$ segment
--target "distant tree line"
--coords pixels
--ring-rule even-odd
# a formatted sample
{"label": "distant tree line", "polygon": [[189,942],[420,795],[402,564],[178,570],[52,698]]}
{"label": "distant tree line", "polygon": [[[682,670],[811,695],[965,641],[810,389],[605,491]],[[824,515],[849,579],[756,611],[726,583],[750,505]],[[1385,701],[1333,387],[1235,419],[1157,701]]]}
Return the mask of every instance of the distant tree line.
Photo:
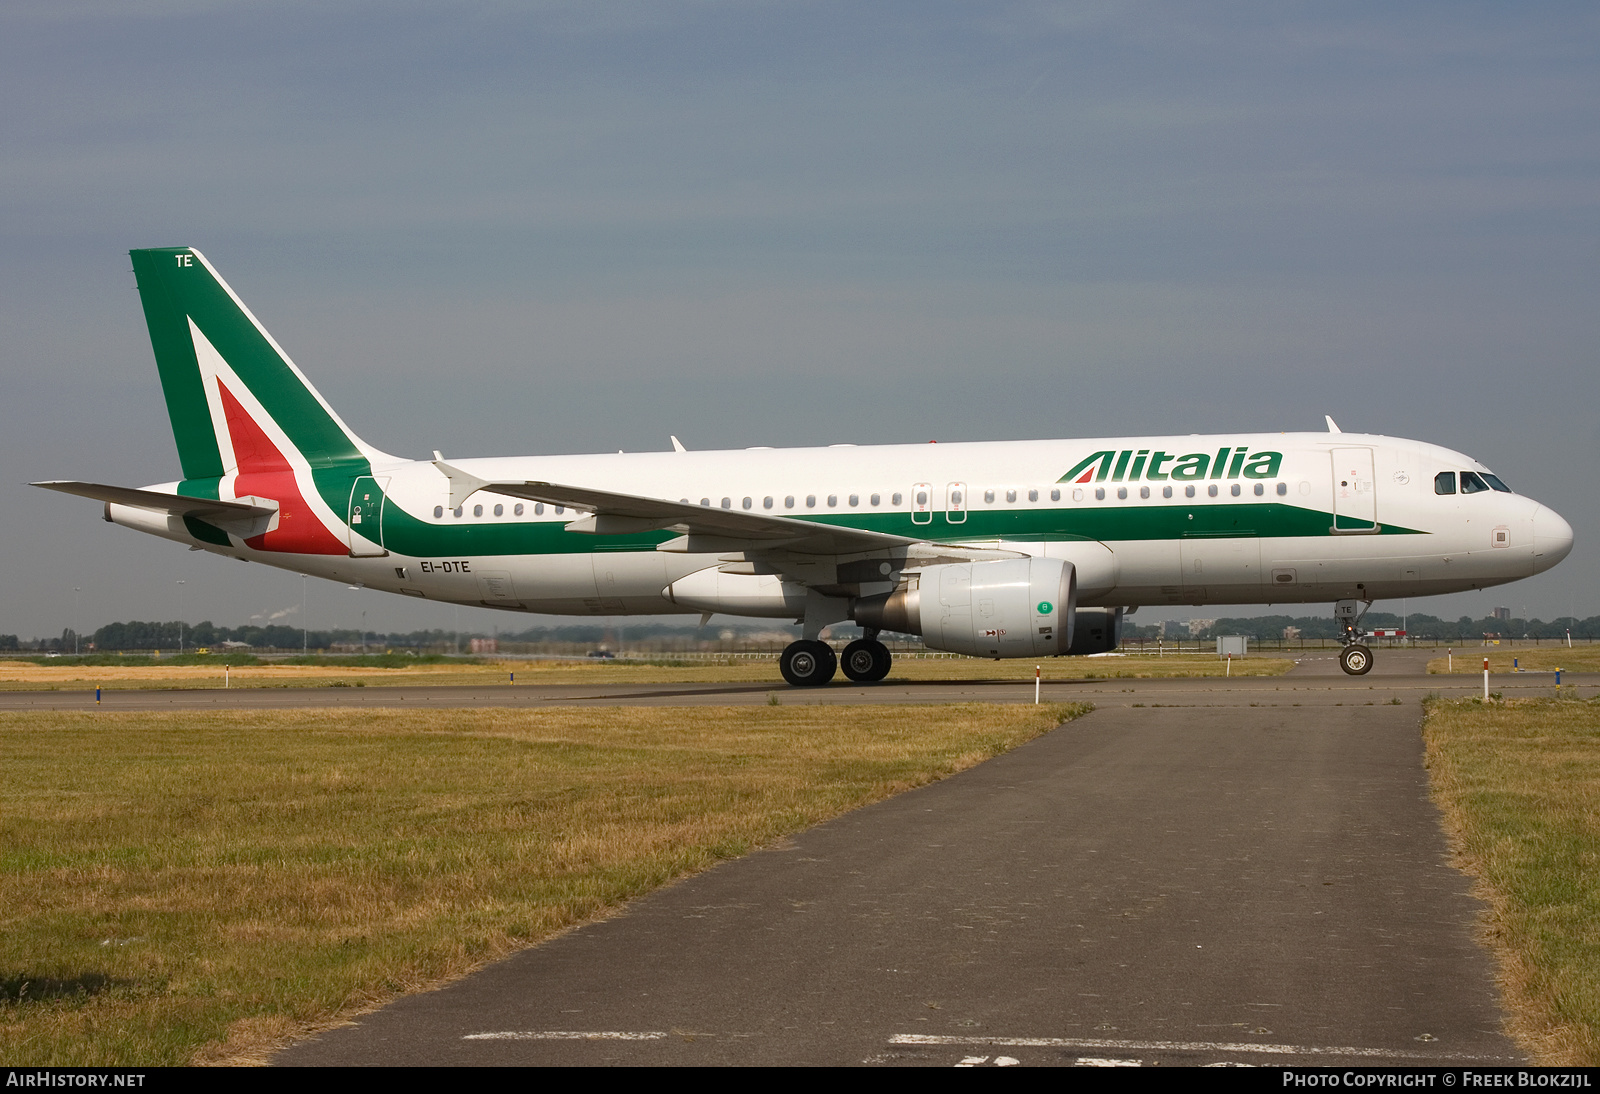
{"label": "distant tree line", "polygon": [[[1477,619],[1464,615],[1453,621],[1421,613],[1409,613],[1403,618],[1398,614],[1373,611],[1364,616],[1361,627],[1366,631],[1404,628],[1410,637],[1417,639],[1480,641],[1487,633],[1509,639],[1565,639],[1569,631],[1573,638],[1590,639],[1600,637],[1600,615],[1587,618],[1563,617],[1549,621],[1518,618],[1500,619],[1490,616]],[[1223,635],[1246,635],[1257,641],[1277,641],[1283,639],[1288,628],[1298,629],[1298,638],[1310,640],[1342,638],[1342,632],[1330,613],[1326,615],[1294,617],[1283,615],[1218,618],[1191,637],[1186,630],[1184,636],[1206,640]],[[1130,618],[1124,628],[1124,639],[1136,638],[1153,641],[1162,636],[1162,624],[1135,626]]]}
{"label": "distant tree line", "polygon": [[[66,628],[59,637],[25,639],[0,633],[0,651],[71,652],[134,650],[178,650],[181,632],[183,648],[220,650],[226,643],[239,643],[254,649],[296,650],[304,645],[315,650],[359,648],[364,637],[357,629],[303,630],[286,625],[221,627],[207,621],[197,623],[129,621],[106,624],[88,636]],[[531,627],[518,632],[498,631],[497,638],[507,642],[617,643],[679,638],[716,638],[731,630],[736,640],[750,634],[794,629],[779,621],[752,624],[719,622],[710,628],[675,622],[575,624]],[[1568,635],[1581,639],[1600,639],[1600,615],[1586,618],[1563,617],[1553,620],[1461,617],[1452,621],[1421,613],[1409,613],[1403,623],[1411,638],[1445,641],[1480,641],[1486,633],[1509,639],[1560,640]],[[1256,641],[1280,641],[1291,627],[1297,631],[1296,637],[1312,641],[1342,637],[1331,614],[1311,616],[1274,615],[1218,618],[1195,633],[1183,626],[1184,640],[1208,640],[1220,635],[1246,634]],[[482,632],[435,629],[406,632],[366,632],[365,647],[375,650],[453,651],[475,637],[489,637]],[[1138,624],[1134,615],[1124,626],[1124,642],[1153,641],[1174,637],[1168,624]],[[1402,617],[1394,613],[1370,612],[1363,621],[1364,630],[1402,627]]]}

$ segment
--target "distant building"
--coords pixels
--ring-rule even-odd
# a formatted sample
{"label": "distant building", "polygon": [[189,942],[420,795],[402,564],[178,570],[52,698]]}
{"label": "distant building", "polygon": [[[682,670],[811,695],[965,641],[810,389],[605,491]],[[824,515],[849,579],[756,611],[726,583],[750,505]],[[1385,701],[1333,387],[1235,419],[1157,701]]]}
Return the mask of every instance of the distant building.
{"label": "distant building", "polygon": [[473,654],[494,654],[498,652],[498,645],[497,638],[471,638],[470,643],[470,649]]}
{"label": "distant building", "polygon": [[1492,615],[1496,620],[1509,621],[1511,617],[1511,609],[1508,607],[1494,607]]}
{"label": "distant building", "polygon": [[1283,628],[1282,636],[1285,641],[1292,641],[1300,638],[1301,634],[1301,629],[1296,626],[1290,625]]}
{"label": "distant building", "polygon": [[1215,618],[1211,619],[1190,619],[1187,623],[1188,633],[1190,637],[1198,638],[1205,631],[1212,627],[1215,623]]}

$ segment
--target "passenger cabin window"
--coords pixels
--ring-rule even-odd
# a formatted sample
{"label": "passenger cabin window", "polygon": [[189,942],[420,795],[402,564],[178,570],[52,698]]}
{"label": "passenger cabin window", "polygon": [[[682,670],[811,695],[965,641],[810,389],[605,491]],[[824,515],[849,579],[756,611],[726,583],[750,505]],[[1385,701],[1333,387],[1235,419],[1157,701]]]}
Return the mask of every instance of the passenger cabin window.
{"label": "passenger cabin window", "polygon": [[805,506],[808,508],[815,508],[816,504],[816,495],[808,495],[805,500]]}
{"label": "passenger cabin window", "polygon": [[870,496],[870,506],[876,507],[880,505],[881,499],[880,494],[875,493]]}
{"label": "passenger cabin window", "polygon": [[831,508],[837,506],[837,495],[829,495],[827,498],[827,505]]}
{"label": "passenger cabin window", "polygon": [[1460,472],[1461,493],[1470,494],[1488,491],[1490,488],[1476,472]]}
{"label": "passenger cabin window", "polygon": [[482,517],[483,513],[483,506],[480,504],[474,506],[473,511],[474,517]]}
{"label": "passenger cabin window", "polygon": [[1170,499],[1173,495],[1173,489],[1170,485],[1162,487],[1162,497],[1165,499]]}
{"label": "passenger cabin window", "polygon": [[1101,501],[1105,500],[1106,494],[1104,488],[1096,488],[1095,493],[1095,498],[1097,501]]}
{"label": "passenger cabin window", "polygon": [[1218,488],[1216,484],[1210,484],[1207,489],[1208,496],[1213,497],[1218,496]]}
{"label": "passenger cabin window", "polygon": [[1006,503],[1015,503],[1017,498],[1017,491],[1014,489],[1007,489],[1005,496]]}
{"label": "passenger cabin window", "polygon": [[1126,500],[1128,495],[1127,487],[1119,487],[1117,490],[1117,498],[1120,500]]}
{"label": "passenger cabin window", "polygon": [[534,508],[535,515],[543,515],[544,511],[544,503],[540,502],[536,502]]}
{"label": "passenger cabin window", "polygon": [[1039,499],[1039,493],[1037,489],[1030,489],[1027,494],[1029,502],[1037,502]]}
{"label": "passenger cabin window", "polygon": [[774,498],[771,496],[766,496],[763,500],[763,507],[769,510],[774,507]]}
{"label": "passenger cabin window", "polygon": [[751,497],[744,497],[742,500],[742,508],[749,511],[753,505],[753,501]]}
{"label": "passenger cabin window", "polygon": [[499,517],[504,515],[504,509],[503,504],[495,504],[493,512],[494,516]]}
{"label": "passenger cabin window", "polygon": [[792,509],[795,505],[795,496],[790,495],[785,497],[784,502],[784,507],[787,509]]}
{"label": "passenger cabin window", "polygon": [[903,494],[899,492],[896,492],[891,495],[891,505],[898,507],[903,504]]}
{"label": "passenger cabin window", "polygon": [[442,518],[443,514],[443,506],[435,506],[433,514],[435,518]]}
{"label": "passenger cabin window", "polygon": [[1141,486],[1139,493],[1140,499],[1148,499],[1150,496],[1150,488],[1147,486]]}
{"label": "passenger cabin window", "polygon": [[984,491],[983,500],[985,504],[993,504],[995,497],[995,491],[992,489],[988,489]]}
{"label": "passenger cabin window", "polygon": [[1059,488],[1053,488],[1050,492],[1050,500],[1058,502],[1061,497],[1061,492]]}
{"label": "passenger cabin window", "polygon": [[519,502],[515,504],[513,511],[514,516],[520,517],[524,515],[525,509],[524,504]]}
{"label": "passenger cabin window", "polygon": [[[1279,482],[1276,487],[1276,493],[1280,496],[1286,496],[1288,492],[1288,488],[1287,483]],[[1263,484],[1257,482],[1256,487],[1256,494],[1259,495],[1263,493]]]}
{"label": "passenger cabin window", "polygon": [[859,495],[855,494],[848,495],[848,505],[851,507],[857,507],[859,504]]}
{"label": "passenger cabin window", "polygon": [[1456,493],[1456,477],[1454,472],[1439,472],[1435,478],[1435,494],[1440,495],[1452,495]]}
{"label": "passenger cabin window", "polygon": [[[1230,490],[1231,496],[1237,497],[1241,495],[1241,485],[1236,483],[1231,486]],[[1262,484],[1255,484],[1259,487]]]}

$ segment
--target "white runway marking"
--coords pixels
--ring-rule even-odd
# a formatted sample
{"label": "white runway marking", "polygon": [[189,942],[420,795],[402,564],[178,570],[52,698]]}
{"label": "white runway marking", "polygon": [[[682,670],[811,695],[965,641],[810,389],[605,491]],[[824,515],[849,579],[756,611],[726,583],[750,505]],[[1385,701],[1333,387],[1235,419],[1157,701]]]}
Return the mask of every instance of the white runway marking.
{"label": "white runway marking", "polygon": [[645,1041],[666,1039],[670,1034],[662,1031],[501,1031],[464,1035],[463,1040],[600,1040]]}
{"label": "white runway marking", "polygon": [[1502,1057],[1420,1052],[1403,1050],[1338,1046],[1308,1046],[1256,1043],[1145,1041],[1075,1038],[952,1036],[910,1034],[897,1034],[888,1040],[893,1045],[941,1046],[974,1048],[983,1047],[1034,1047],[1082,1050],[1220,1052],[1299,1056],[1341,1056],[1378,1059],[1502,1060]]}

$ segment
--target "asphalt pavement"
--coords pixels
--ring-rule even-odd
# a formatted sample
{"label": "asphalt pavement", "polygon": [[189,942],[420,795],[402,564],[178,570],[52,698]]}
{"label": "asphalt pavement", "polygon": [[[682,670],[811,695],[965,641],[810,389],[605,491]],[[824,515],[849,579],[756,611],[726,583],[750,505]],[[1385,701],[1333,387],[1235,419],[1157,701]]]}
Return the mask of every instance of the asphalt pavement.
{"label": "asphalt pavement", "polygon": [[[1444,683],[1397,658],[1354,680],[1307,662],[1288,677],[1198,681],[1105,681],[1048,685],[1046,698],[1090,698],[1097,711],[973,770],[820,825],[783,844],[716,867],[437,991],[410,997],[281,1053],[280,1065],[812,1064],[892,1065],[1505,1064],[1521,1058],[1505,1035],[1490,959],[1476,940],[1481,909],[1451,861],[1422,767],[1419,699]],[[1023,698],[1012,684],[822,689],[888,695],[1032,699],[1031,680]],[[667,687],[587,699],[571,695],[542,702],[684,702],[690,693]],[[765,701],[767,692],[697,687],[694,702]]]}

